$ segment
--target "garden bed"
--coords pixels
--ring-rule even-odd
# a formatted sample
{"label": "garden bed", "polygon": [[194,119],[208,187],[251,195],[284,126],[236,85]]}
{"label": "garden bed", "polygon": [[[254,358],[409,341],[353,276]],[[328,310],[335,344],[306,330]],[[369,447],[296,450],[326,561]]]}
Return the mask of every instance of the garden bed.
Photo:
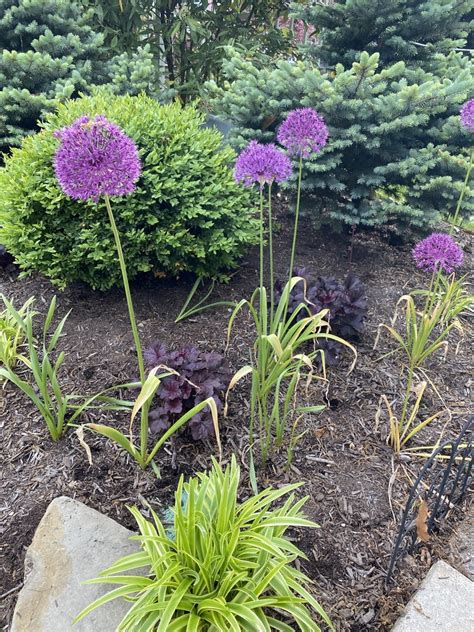
{"label": "garden bed", "polygon": [[[347,355],[338,366],[329,368],[329,389],[315,381],[308,396],[312,404],[324,401],[329,406],[323,413],[303,419],[302,426],[308,431],[298,446],[289,472],[285,468],[285,454],[275,455],[258,479],[261,486],[303,481],[302,492],[310,496],[305,512],[322,526],[319,530],[296,530],[291,534],[309,558],[301,564],[315,583],[314,591],[340,630],[388,630],[436,556],[449,558],[448,531],[425,545],[417,556],[406,561],[391,590],[384,590],[384,579],[397,528],[397,520],[413,475],[421,466],[421,459],[398,462],[386,442],[386,418],[375,421],[380,396],[385,393],[390,400],[400,397],[400,358],[395,355],[379,360],[392,344],[383,337],[376,352],[372,349],[380,322],[388,322],[400,295],[427,283],[426,275],[415,269],[408,244],[394,247],[374,232],[356,235],[352,268],[366,285],[369,309],[355,369],[348,375],[351,358]],[[169,506],[180,473],[188,476],[207,467],[216,448],[212,443],[192,442],[185,434],[168,443],[157,459],[162,475],[158,480],[151,469],[143,472],[115,445],[91,433],[85,437],[92,450],[93,465],[89,466],[86,454],[73,431],[56,444],[49,439],[43,420],[24,395],[7,384],[1,394],[2,475],[0,479],[1,537],[0,595],[13,591],[1,601],[3,629],[7,629],[19,587],[22,581],[24,553],[49,502],[58,495],[72,496],[132,529],[135,525],[125,506],[135,503],[146,512],[145,500],[158,510]],[[136,377],[133,344],[122,290],[99,293],[77,285],[57,295],[60,315],[72,309],[60,346],[68,352],[63,377],[66,391],[87,394]],[[133,295],[144,347],[158,339],[175,348],[192,343],[207,351],[224,351],[229,309],[210,310],[178,324],[173,322],[191,287],[191,280],[176,282],[145,277],[134,283]],[[438,353],[427,366],[428,374],[443,395],[444,406],[451,411],[452,418],[448,425],[444,415],[425,431],[421,441],[433,443],[443,428],[446,438],[458,432],[469,411],[472,364],[472,322],[463,319],[464,337],[453,333],[446,361]],[[323,233],[302,222],[296,262],[318,273],[343,278],[349,270],[346,235]],[[220,420],[225,463],[234,451],[244,469],[243,497],[247,494],[248,438],[248,385],[241,384],[232,393],[228,418]],[[8,270],[0,278],[0,291],[20,306],[31,295],[37,296],[37,308],[46,307],[55,291],[44,278],[18,279],[16,270]],[[215,295],[223,300],[239,300],[250,295],[258,283],[258,251],[250,251],[228,286],[221,286]],[[252,336],[249,319],[243,314],[237,319],[227,360],[233,372],[248,362]],[[276,269],[283,277],[287,263],[291,224],[284,207],[279,210],[276,243]],[[127,417],[118,414],[99,417],[89,412],[86,419],[128,427]],[[432,390],[425,402],[425,412],[437,412],[443,405]],[[472,256],[472,237],[462,233],[466,268]]]}

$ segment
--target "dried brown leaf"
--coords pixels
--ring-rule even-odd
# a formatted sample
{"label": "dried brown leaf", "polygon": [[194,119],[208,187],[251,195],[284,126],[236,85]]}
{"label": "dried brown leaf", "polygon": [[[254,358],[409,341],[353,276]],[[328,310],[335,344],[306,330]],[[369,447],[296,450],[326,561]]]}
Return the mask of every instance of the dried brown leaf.
{"label": "dried brown leaf", "polygon": [[420,540],[424,542],[428,542],[430,540],[430,536],[428,532],[427,521],[429,513],[428,506],[424,498],[420,503],[416,520],[416,525],[417,535]]}
{"label": "dried brown leaf", "polygon": [[89,446],[86,442],[84,438],[84,427],[81,425],[75,432],[78,438],[80,445],[84,448],[90,465],[93,465],[91,450]]}

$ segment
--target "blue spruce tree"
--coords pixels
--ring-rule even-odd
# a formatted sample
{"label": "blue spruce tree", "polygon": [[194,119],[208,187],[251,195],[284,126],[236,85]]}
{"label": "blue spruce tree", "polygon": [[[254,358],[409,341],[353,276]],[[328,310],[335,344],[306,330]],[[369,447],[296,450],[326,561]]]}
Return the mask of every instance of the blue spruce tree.
{"label": "blue spruce tree", "polygon": [[[227,82],[222,88],[210,82],[208,87],[214,112],[232,121],[235,126],[230,140],[239,149],[252,137],[267,142],[274,141],[276,128],[287,113],[297,107],[313,107],[324,115],[330,131],[330,142],[318,156],[306,162],[304,176],[305,206],[321,219],[338,220],[350,225],[390,225],[399,231],[408,224],[422,227],[434,224],[454,209],[467,167],[467,148],[472,141],[459,125],[459,108],[474,92],[473,61],[463,50],[469,30],[469,10],[473,3],[447,0],[376,2],[369,0],[346,0],[329,5],[293,6],[294,17],[305,20],[309,37],[296,60],[249,60],[230,48],[224,66]],[[474,214],[474,194],[469,190],[465,196],[464,215]]]}

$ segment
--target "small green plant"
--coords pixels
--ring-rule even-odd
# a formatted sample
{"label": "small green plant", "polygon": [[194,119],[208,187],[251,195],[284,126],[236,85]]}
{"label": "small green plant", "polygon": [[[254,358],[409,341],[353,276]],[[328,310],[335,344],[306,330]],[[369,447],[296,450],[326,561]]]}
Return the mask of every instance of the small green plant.
{"label": "small green plant", "polygon": [[[446,338],[452,329],[461,327],[457,317],[472,306],[473,298],[465,289],[465,277],[456,280],[453,270],[463,263],[463,251],[454,241],[451,236],[441,233],[434,233],[414,246],[413,256],[419,267],[432,273],[428,289],[415,291],[400,298],[390,325],[382,324],[379,329],[385,328],[400,346],[391,353],[402,350],[407,357],[410,372],[421,367],[430,356],[441,348],[447,348]],[[405,303],[405,333],[401,334],[394,328],[398,315],[398,307]],[[417,307],[414,297],[419,295],[425,299],[421,312]],[[445,273],[452,273],[448,277]]]}
{"label": "small green plant", "polygon": [[[309,578],[292,564],[305,555],[284,535],[288,528],[296,526],[314,528],[318,526],[304,517],[301,510],[307,499],[296,500],[293,492],[302,484],[289,485],[276,490],[266,489],[242,503],[238,501],[240,470],[233,455],[231,463],[224,471],[214,459],[211,471],[190,479],[186,484],[181,476],[176,493],[173,514],[173,527],[169,532],[154,511],[150,509],[153,521],[146,520],[135,507],[130,509],[140,530],[140,535],[131,537],[141,543],[141,551],[123,558],[102,573],[100,577],[86,582],[92,584],[118,584],[117,588],[93,602],[77,616],[77,622],[94,609],[115,599],[123,597],[131,601],[132,606],[117,628],[117,632],[148,630],[159,632],[269,632],[273,631],[290,632],[296,628],[304,632],[316,632],[321,629],[315,621],[315,615],[332,629],[332,624],[322,607],[308,590]],[[283,506],[273,508],[274,502],[286,496]],[[133,571],[146,568],[148,573],[139,576]]]}
{"label": "small green plant", "polygon": [[437,279],[436,286],[431,290],[416,290],[411,293],[412,297],[421,296],[434,305],[439,304],[441,313],[440,320],[441,325],[445,327],[456,321],[456,328],[462,329],[461,324],[457,318],[463,314],[473,312],[474,299],[474,295],[467,290],[469,285],[466,275],[457,279],[454,273],[448,276],[441,274]]}
{"label": "small green plant", "polygon": [[213,309],[211,308],[226,306],[235,307],[235,302],[231,301],[217,301],[212,303],[206,304],[206,300],[210,297],[215,287],[216,281],[212,280],[209,288],[203,297],[198,300],[193,306],[191,304],[198,290],[200,285],[204,285],[204,278],[198,277],[194,283],[183,306],[180,311],[175,320],[175,324],[188,318],[196,316],[199,313],[207,309]]}
{"label": "small green plant", "polygon": [[[5,305],[5,309],[0,314],[0,364],[7,369],[13,369],[19,359],[28,366],[28,359],[22,354],[20,350],[24,343],[25,337],[25,333],[22,327],[8,308],[4,297],[2,294],[1,299]],[[20,317],[24,317],[31,312],[31,307],[35,300],[31,296],[17,312]]]}
{"label": "small green plant", "polygon": [[63,318],[51,333],[50,329],[55,315],[57,297],[53,297],[43,326],[42,339],[40,343],[34,338],[33,327],[34,313],[30,310],[23,312],[16,310],[11,302],[2,296],[9,318],[14,321],[25,340],[27,349],[26,356],[23,361],[30,369],[33,379],[33,385],[27,380],[22,378],[13,368],[6,366],[0,368],[0,376],[11,382],[27,395],[44,419],[51,437],[55,441],[59,440],[68,425],[72,424],[93,401],[96,397],[88,398],[80,405],[76,405],[78,397],[74,395],[66,395],[61,388],[58,377],[65,355],[62,351],[53,360],[53,353],[63,330],[68,314]]}
{"label": "small green plant", "polygon": [[[434,294],[432,290],[428,293],[424,309],[421,313],[417,309],[414,297],[410,295],[402,296],[397,304],[405,302],[405,319],[406,329],[404,335],[395,329],[396,312],[392,321],[391,326],[382,323],[381,327],[387,330],[399,346],[392,353],[399,351],[403,352],[408,362],[406,368],[407,379],[401,412],[398,418],[386,396],[382,397],[389,415],[390,421],[389,441],[397,454],[412,437],[437,417],[440,413],[430,416],[422,422],[417,423],[416,419],[427,384],[425,380],[417,386],[414,385],[415,372],[422,367],[428,358],[441,349],[447,349],[447,343],[446,338],[451,330],[458,325],[457,320],[445,321],[447,311],[452,309],[445,301],[439,300],[433,305]],[[415,401],[410,413],[410,403],[413,392],[415,392]]]}
{"label": "small green plant", "polygon": [[[386,395],[382,395],[381,400],[385,405],[389,418],[389,429],[388,442],[392,447],[397,455],[399,454],[416,434],[442,414],[442,410],[426,418],[420,422],[416,421],[419,410],[427,385],[427,381],[423,381],[413,388],[413,374],[409,374],[409,378],[404,400],[402,412],[398,418],[392,405],[389,401]],[[415,401],[409,413],[409,409],[410,397],[413,390],[415,395]],[[380,416],[381,410],[380,404],[377,414],[377,420]]]}
{"label": "small green plant", "polygon": [[[322,374],[317,378],[326,381],[324,350],[315,348],[323,341],[331,340],[346,346],[356,355],[354,347],[347,342],[329,332],[329,323],[325,319],[328,309],[312,314],[302,302],[289,317],[285,318],[288,302],[288,295],[297,284],[306,281],[301,277],[293,277],[284,288],[272,319],[268,316],[270,307],[265,288],[257,288],[250,300],[242,300],[235,309],[229,322],[228,335],[229,340],[238,311],[246,307],[250,312],[257,334],[252,356],[252,363],[241,368],[230,381],[229,391],[246,375],[251,375],[250,426],[250,435],[253,448],[257,435],[263,464],[274,448],[280,448],[289,438],[288,464],[291,460],[295,443],[295,436],[292,430],[289,437],[293,416],[305,413],[316,413],[324,410],[325,405],[297,406],[295,402],[298,386],[315,378],[316,360],[320,362]],[[253,476],[253,458],[251,464],[251,475]]]}
{"label": "small green plant", "polygon": [[414,297],[410,295],[404,295],[398,300],[397,307],[405,302],[405,332],[401,333],[394,328],[399,313],[397,309],[390,325],[381,324],[398,343],[399,347],[392,352],[403,351],[408,361],[409,366],[415,369],[421,367],[431,355],[442,348],[446,349],[447,345],[446,338],[451,330],[457,326],[457,320],[451,320],[448,325],[444,319],[446,305],[439,301],[434,304],[429,311],[425,309],[420,312],[417,308]]}

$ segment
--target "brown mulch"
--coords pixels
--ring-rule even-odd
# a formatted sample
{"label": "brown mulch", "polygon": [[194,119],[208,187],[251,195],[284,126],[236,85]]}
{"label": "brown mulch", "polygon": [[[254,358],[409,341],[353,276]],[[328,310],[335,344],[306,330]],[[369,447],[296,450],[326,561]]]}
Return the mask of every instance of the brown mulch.
{"label": "brown mulch", "polygon": [[[386,394],[390,401],[400,398],[400,358],[395,355],[379,360],[392,344],[383,337],[377,350],[372,350],[379,323],[389,321],[399,296],[426,283],[426,276],[415,269],[410,256],[410,243],[394,247],[374,232],[356,235],[352,269],[365,282],[370,306],[364,335],[357,347],[357,367],[349,374],[350,357],[329,370],[329,389],[316,382],[308,395],[311,403],[327,402],[327,411],[301,421],[307,432],[297,448],[291,469],[285,470],[285,454],[276,454],[259,476],[261,486],[303,481],[303,493],[310,495],[305,512],[322,527],[316,530],[294,530],[292,536],[309,557],[300,564],[315,582],[314,591],[334,621],[337,630],[389,630],[432,562],[441,557],[452,561],[448,538],[452,526],[463,517],[458,510],[440,533],[403,562],[390,589],[384,587],[385,575],[407,489],[422,464],[421,458],[399,462],[386,444],[387,420],[383,415],[377,425],[375,419],[381,394]],[[192,443],[185,434],[174,439],[159,454],[160,479],[150,470],[143,472],[115,445],[90,433],[87,438],[94,459],[91,467],[75,434],[69,431],[61,441],[53,444],[39,415],[24,395],[8,384],[0,392],[1,477],[0,482],[0,584],[1,629],[7,630],[22,581],[24,553],[49,502],[61,494],[75,498],[132,528],[134,524],[125,506],[136,504],[146,513],[146,501],[159,510],[170,505],[178,477],[206,468],[216,447],[211,443]],[[66,392],[89,394],[137,376],[124,296],[120,290],[99,293],[78,285],[57,293],[60,316],[71,310],[60,346],[68,353],[61,381]],[[159,339],[176,348],[191,343],[207,350],[224,351],[229,310],[221,307],[175,325],[174,320],[192,285],[192,280],[170,281],[144,277],[133,284],[134,301],[144,346]],[[463,319],[464,336],[454,333],[446,359],[436,355],[427,366],[428,375],[442,395],[443,404],[431,388],[422,413],[448,408],[452,418],[446,425],[446,414],[427,428],[421,441],[433,443],[443,428],[446,437],[457,432],[470,411],[472,376],[472,321]],[[320,273],[344,277],[348,270],[347,236],[319,231],[303,220],[298,247],[297,263]],[[220,420],[225,460],[235,451],[243,467],[243,489],[248,489],[248,385],[235,388],[228,418]],[[37,308],[44,311],[55,291],[47,280],[37,277],[20,280],[11,268],[0,276],[0,291],[19,305],[32,295],[37,297]],[[257,284],[258,251],[250,252],[228,286],[219,286],[214,297],[233,300],[249,296]],[[248,362],[252,337],[249,317],[243,315],[237,320],[227,360],[234,371]],[[276,238],[277,270],[282,277],[287,265],[291,223],[281,207]],[[86,419],[127,427],[127,418],[116,414],[87,413]],[[463,233],[467,273],[472,254],[472,237]]]}

